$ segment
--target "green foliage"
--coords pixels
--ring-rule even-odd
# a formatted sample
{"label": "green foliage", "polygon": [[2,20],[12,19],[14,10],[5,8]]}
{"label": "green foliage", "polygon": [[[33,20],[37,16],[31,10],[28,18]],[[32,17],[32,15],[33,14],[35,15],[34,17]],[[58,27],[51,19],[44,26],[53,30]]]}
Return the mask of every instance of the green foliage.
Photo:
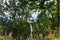
{"label": "green foliage", "polygon": [[[30,28],[28,23],[26,22],[28,17],[31,15],[31,11],[35,9],[37,10],[37,9],[41,10],[39,12],[41,13],[37,13],[38,15],[36,22],[33,22],[32,27],[33,25],[33,34],[37,34],[42,33],[44,34],[44,32],[48,30],[50,33],[53,27],[54,29],[56,25],[57,27],[58,22],[57,9],[57,5],[56,7],[57,3],[55,3],[55,0],[51,2],[49,2],[45,4],[44,3],[50,0],[16,0],[18,1],[14,0],[9,0],[9,5],[7,2],[5,3],[6,7],[3,8],[3,12],[9,12],[10,17],[9,15],[10,20],[9,18],[8,20],[8,17],[5,17],[5,19],[3,18],[0,19],[0,25],[6,26],[4,27],[4,31],[8,34],[10,32],[14,33],[11,35],[15,38],[21,36],[27,36],[28,35],[29,37],[30,33]],[[48,11],[47,13],[45,12]],[[49,16],[50,14],[50,18]],[[35,10],[35,12],[36,12],[36,11]],[[52,16],[52,17],[51,18],[51,16]],[[11,21],[11,19],[12,19],[12,20]],[[47,30],[46,29],[47,27]]]}

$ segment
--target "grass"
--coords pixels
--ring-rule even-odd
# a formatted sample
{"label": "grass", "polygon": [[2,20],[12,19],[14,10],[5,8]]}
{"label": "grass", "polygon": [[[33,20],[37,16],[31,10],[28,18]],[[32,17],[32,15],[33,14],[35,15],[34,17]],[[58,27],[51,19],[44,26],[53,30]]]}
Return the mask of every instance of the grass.
{"label": "grass", "polygon": [[[40,34],[40,36],[36,35],[35,38],[32,39],[36,40],[60,40],[60,34],[59,37],[57,37],[53,34],[51,33],[49,34],[44,37],[39,37],[43,34]],[[10,32],[8,36],[0,36],[0,40],[16,40],[12,38],[11,34]],[[26,40],[31,40],[29,36]],[[23,38],[20,40],[25,40]],[[39,38],[40,38],[41,39],[39,39]]]}
{"label": "grass", "polygon": [[[56,38],[53,34],[49,34],[45,36],[42,40],[60,40],[60,37]],[[14,40],[12,37],[6,36],[0,36],[0,40]],[[30,36],[29,38],[26,40],[30,40]],[[40,40],[38,39],[33,39],[36,40]]]}

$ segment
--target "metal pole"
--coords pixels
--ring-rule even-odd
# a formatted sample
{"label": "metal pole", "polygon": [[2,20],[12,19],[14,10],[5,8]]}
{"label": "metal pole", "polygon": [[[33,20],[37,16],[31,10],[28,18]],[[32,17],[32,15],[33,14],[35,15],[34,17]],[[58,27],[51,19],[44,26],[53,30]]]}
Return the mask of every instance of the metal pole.
{"label": "metal pole", "polygon": [[33,40],[33,36],[32,33],[33,31],[31,23],[30,24],[30,29],[31,33],[30,37],[31,35],[31,40]]}

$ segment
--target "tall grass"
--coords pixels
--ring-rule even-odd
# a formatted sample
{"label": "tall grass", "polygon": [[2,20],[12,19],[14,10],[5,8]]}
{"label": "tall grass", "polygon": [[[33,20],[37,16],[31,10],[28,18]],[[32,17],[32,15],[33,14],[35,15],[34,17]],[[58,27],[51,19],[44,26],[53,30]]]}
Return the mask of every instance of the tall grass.
{"label": "tall grass", "polygon": [[[53,32],[55,33],[50,33],[47,35],[43,37],[43,34],[39,33],[41,34],[33,34],[33,40],[60,40],[60,31],[59,33]],[[7,35],[3,36],[0,36],[0,40],[17,40],[12,37],[12,33],[10,31],[9,35],[5,36]],[[31,36],[27,36],[25,39],[24,36],[20,36],[20,40],[31,40]],[[56,34],[59,34],[57,38]]]}
{"label": "tall grass", "polygon": [[[43,34],[37,35],[36,34],[34,38],[33,36],[33,40],[60,40],[60,38],[57,38],[51,33],[49,34],[44,37],[40,36]],[[0,40],[16,40],[12,38],[13,37],[7,36],[0,36]],[[27,40],[31,40],[30,37],[28,37],[25,39],[24,38],[22,35],[20,40]]]}

